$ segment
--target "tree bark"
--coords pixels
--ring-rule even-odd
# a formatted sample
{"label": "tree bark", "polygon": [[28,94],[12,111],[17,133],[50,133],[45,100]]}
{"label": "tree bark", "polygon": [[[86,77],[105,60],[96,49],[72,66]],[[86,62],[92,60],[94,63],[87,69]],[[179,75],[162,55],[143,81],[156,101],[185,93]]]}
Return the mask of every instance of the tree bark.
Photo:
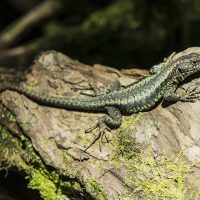
{"label": "tree bark", "polygon": [[[22,175],[27,177],[29,181],[28,187],[38,190],[43,199],[148,199],[189,199],[199,198],[200,192],[200,167],[198,163],[200,159],[200,103],[199,99],[195,103],[181,102],[170,104],[162,102],[154,108],[147,112],[143,112],[123,117],[123,122],[120,128],[106,133],[103,142],[101,152],[97,141],[87,152],[83,151],[96,136],[98,129],[86,135],[85,131],[97,122],[102,113],[90,113],[61,109],[40,105],[25,96],[12,91],[6,91],[0,94],[1,105],[0,110],[1,114],[0,155],[0,169],[18,170]],[[112,81],[119,80],[124,86],[136,81],[140,78],[149,75],[145,70],[125,70],[119,71],[106,66],[95,65],[92,67],[81,63],[55,51],[47,51],[38,56],[28,72],[24,73],[24,86],[28,89],[42,95],[47,94],[53,96],[80,98],[88,98],[82,90],[94,85],[104,90]],[[2,80],[22,77],[22,72],[15,75],[11,69],[9,74],[5,69],[0,68]],[[197,74],[184,83],[183,87],[199,87],[200,81]],[[200,53],[200,48],[190,48],[176,55],[173,59],[193,52]],[[84,90],[89,94],[93,94],[91,90]],[[178,88],[179,93],[183,88]]]}

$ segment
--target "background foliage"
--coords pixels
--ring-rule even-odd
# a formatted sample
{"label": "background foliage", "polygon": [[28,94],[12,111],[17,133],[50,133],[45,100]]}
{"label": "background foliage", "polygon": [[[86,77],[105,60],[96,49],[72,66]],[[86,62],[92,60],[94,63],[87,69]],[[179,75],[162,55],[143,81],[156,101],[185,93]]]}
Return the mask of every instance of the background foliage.
{"label": "background foliage", "polygon": [[[90,0],[74,0],[72,1],[61,1],[62,7],[54,16],[38,24],[30,31],[27,30],[26,34],[8,48],[13,48],[17,46],[29,44],[34,44],[31,49],[32,57],[42,50],[52,49],[60,51],[81,61],[90,64],[99,63],[116,67],[129,68],[137,67],[140,68],[147,68],[156,63],[162,61],[163,57],[167,56],[174,51],[179,51],[191,46],[200,46],[200,1],[198,0],[138,0],[98,0],[94,1]],[[2,0],[0,8],[0,30],[2,32],[18,19],[42,2],[38,0],[36,1],[30,0],[26,1],[12,0]]]}

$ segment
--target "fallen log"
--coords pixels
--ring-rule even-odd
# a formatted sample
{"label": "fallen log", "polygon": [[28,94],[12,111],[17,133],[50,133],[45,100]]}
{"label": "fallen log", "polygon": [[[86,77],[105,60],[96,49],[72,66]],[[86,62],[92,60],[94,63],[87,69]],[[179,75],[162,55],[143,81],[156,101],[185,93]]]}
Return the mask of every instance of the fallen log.
{"label": "fallen log", "polygon": [[[200,167],[198,163],[200,159],[200,100],[194,103],[180,102],[169,104],[162,102],[150,111],[134,114],[130,116],[123,116],[123,122],[120,128],[106,133],[106,137],[103,138],[102,150],[100,151],[98,141],[85,152],[84,150],[96,136],[98,129],[86,135],[85,131],[97,122],[102,113],[92,113],[60,109],[38,104],[25,96],[13,91],[4,91],[0,96],[1,103],[0,110],[0,124],[1,128],[0,137],[0,170],[16,170],[29,180],[28,187],[38,190],[43,199],[148,199],[173,199],[198,198],[200,194]],[[119,80],[122,85],[127,85],[136,81],[140,78],[149,75],[145,70],[125,70],[119,71],[106,66],[95,65],[92,67],[81,63],[55,51],[47,51],[38,56],[28,72],[24,73],[23,85],[30,90],[42,95],[78,98],[88,98],[83,92],[93,96],[93,90],[85,90],[93,84],[102,90],[115,80]],[[198,74],[187,80],[178,90],[189,87],[199,87],[200,81]],[[200,53],[200,48],[190,48],[176,55],[173,59],[177,58],[192,52]],[[2,78],[5,70],[0,69]]]}

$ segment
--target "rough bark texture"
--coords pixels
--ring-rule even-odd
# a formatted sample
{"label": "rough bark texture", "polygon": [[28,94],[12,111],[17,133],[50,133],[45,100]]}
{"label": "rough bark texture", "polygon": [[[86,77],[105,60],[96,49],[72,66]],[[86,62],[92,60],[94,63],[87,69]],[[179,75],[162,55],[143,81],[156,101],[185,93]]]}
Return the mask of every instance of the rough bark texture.
{"label": "rough bark texture", "polygon": [[[123,123],[120,128],[107,133],[103,140],[102,151],[100,152],[98,142],[85,153],[81,150],[88,146],[97,133],[97,129],[93,133],[85,134],[84,130],[90,128],[103,114],[96,113],[76,112],[39,105],[24,96],[12,91],[5,91],[0,96],[1,104],[1,124],[2,128],[0,136],[0,164],[3,169],[11,169],[15,168],[26,173],[30,182],[29,187],[39,190],[43,199],[148,199],[173,199],[200,198],[200,167],[198,163],[200,159],[200,100],[193,103],[178,102],[170,105],[163,102],[150,111],[123,117]],[[147,76],[148,72],[141,70],[124,70],[120,71],[104,66],[96,65],[92,67],[81,63],[55,51],[41,53],[35,60],[29,71],[24,75],[25,79],[24,84],[29,90],[35,91],[42,95],[47,94],[54,96],[80,98],[89,98],[81,93],[83,88],[95,85],[103,89],[118,78],[122,84],[127,85],[137,80],[139,76]],[[200,79],[197,75],[184,84],[183,88],[200,86]],[[178,57],[193,52],[200,53],[200,48],[190,48],[175,56]],[[0,69],[4,78],[12,77],[13,71],[5,73],[5,69]],[[86,91],[91,94],[91,90]],[[180,92],[184,90],[180,88]]]}

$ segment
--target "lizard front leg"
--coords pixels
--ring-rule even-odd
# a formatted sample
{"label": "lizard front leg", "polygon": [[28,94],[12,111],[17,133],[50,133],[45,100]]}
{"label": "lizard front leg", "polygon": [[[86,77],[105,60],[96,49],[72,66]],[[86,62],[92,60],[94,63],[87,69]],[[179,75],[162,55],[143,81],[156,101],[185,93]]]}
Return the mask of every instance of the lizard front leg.
{"label": "lizard front leg", "polygon": [[165,92],[164,97],[163,95],[164,100],[169,101],[178,101],[189,102],[193,102],[197,99],[200,99],[200,91],[196,91],[197,87],[196,87],[192,89],[191,88],[187,89],[184,93],[175,93],[176,85],[172,85],[172,86],[168,88],[169,89]]}
{"label": "lizard front leg", "polygon": [[101,148],[102,138],[104,134],[106,129],[111,128],[116,128],[120,127],[120,126],[122,122],[122,117],[120,112],[116,107],[112,107],[108,106],[110,107],[106,107],[108,114],[103,116],[95,126],[85,131],[87,132],[87,133],[92,131],[94,129],[98,127],[99,127],[99,132],[95,139],[92,142],[84,151],[87,151],[95,142],[99,140],[99,144],[100,150],[101,152]]}

